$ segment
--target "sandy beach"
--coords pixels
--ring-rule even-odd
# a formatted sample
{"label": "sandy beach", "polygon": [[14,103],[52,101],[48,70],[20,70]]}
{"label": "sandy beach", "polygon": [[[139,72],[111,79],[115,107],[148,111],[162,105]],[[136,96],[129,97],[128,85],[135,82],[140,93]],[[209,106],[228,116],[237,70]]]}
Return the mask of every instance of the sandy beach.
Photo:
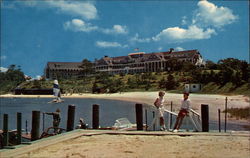
{"label": "sandy beach", "polygon": [[245,158],[249,158],[249,137],[233,136],[189,136],[183,137],[175,135],[157,136],[133,135],[135,136],[127,135],[107,135],[82,136],[77,138],[51,145],[41,149],[35,150],[31,152],[17,156],[22,158],[31,157],[29,158],[38,157],[65,158],[112,158],[119,158],[117,157],[126,158],[173,158]]}

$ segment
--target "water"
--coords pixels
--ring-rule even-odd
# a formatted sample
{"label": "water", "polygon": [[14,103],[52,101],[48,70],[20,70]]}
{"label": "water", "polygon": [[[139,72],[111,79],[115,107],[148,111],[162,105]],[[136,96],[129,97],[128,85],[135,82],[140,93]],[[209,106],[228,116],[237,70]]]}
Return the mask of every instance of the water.
{"label": "water", "polygon": [[[78,124],[79,118],[83,118],[90,127],[92,127],[92,104],[100,104],[99,111],[99,119],[100,119],[99,123],[101,127],[111,127],[114,123],[116,119],[124,117],[128,118],[131,123],[136,123],[135,112],[135,103],[131,102],[112,100],[100,99],[66,98],[64,102],[60,103],[49,103],[53,98],[0,98],[0,129],[4,128],[3,127],[3,114],[8,114],[9,118],[9,130],[16,129],[16,113],[21,111],[22,115],[22,129],[26,129],[25,125],[26,119],[28,123],[27,128],[29,132],[31,130],[32,110],[41,111],[40,124],[40,132],[43,128],[43,117],[42,112],[54,112],[58,107],[61,111],[61,120],[60,127],[65,129],[67,125],[67,119],[68,105],[72,105],[72,104],[76,106],[75,113],[75,126]],[[153,118],[153,109],[147,105],[143,105],[145,110],[147,108],[147,121],[149,125]],[[45,115],[44,127],[45,129],[52,126],[52,115]],[[228,123],[228,130],[245,130],[241,125],[237,124],[232,124]],[[218,126],[216,121],[210,121],[210,130],[218,130]],[[184,122],[182,128],[190,128],[190,126]],[[167,126],[168,115],[165,115],[166,124]],[[173,116],[172,128],[175,122],[175,118]],[[145,124],[145,111],[143,111],[144,119]],[[223,132],[223,125],[221,128]]]}

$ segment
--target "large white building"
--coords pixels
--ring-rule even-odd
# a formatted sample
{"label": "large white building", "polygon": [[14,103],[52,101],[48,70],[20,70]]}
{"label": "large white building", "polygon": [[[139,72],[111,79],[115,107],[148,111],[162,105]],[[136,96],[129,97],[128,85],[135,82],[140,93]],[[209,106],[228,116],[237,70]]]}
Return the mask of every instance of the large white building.
{"label": "large white building", "polygon": [[[177,51],[173,51],[171,48],[170,51],[164,52],[149,53],[141,52],[131,53],[126,56],[110,57],[106,56],[100,59],[93,62],[93,67],[96,72],[106,72],[110,74],[131,73],[154,72],[162,71],[166,71],[170,69],[171,65],[170,60],[175,58],[177,61],[194,63],[193,64],[198,66],[204,64],[202,57],[198,50]],[[45,69],[45,77],[51,79],[60,77],[65,78],[77,77],[82,75],[83,68],[80,67],[82,63],[80,62],[48,62]]]}
{"label": "large white building", "polygon": [[95,70],[101,72],[108,72],[109,74],[130,73],[152,72],[163,71],[167,71],[170,67],[170,59],[176,59],[177,61],[186,62],[190,62],[194,64],[195,65],[201,65],[203,64],[203,60],[201,54],[196,50],[181,51],[175,52],[171,50],[167,52],[147,53],[147,54],[143,52],[131,53],[127,55],[129,56],[110,57],[106,56],[100,59],[95,61]]}

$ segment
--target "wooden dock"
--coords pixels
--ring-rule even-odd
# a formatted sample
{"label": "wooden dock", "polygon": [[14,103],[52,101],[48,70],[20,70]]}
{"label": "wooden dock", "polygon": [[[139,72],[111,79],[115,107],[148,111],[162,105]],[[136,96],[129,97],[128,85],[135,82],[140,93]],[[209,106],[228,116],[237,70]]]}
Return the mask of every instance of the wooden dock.
{"label": "wooden dock", "polygon": [[62,133],[62,134],[46,138],[34,141],[30,142],[32,143],[22,144],[17,146],[16,145],[14,149],[4,149],[0,150],[0,156],[1,158],[8,157],[13,157],[13,158],[26,153],[34,151],[38,149],[44,148],[44,147],[58,143],[72,139],[73,139],[84,136],[103,135],[134,135],[155,136],[179,136],[183,137],[190,136],[219,136],[217,137],[224,136],[229,136],[244,137],[249,138],[250,134],[249,131],[235,132],[222,133],[214,132],[181,132],[175,133],[164,131],[130,131],[110,130],[87,130],[79,129],[77,130],[71,131],[66,133]]}

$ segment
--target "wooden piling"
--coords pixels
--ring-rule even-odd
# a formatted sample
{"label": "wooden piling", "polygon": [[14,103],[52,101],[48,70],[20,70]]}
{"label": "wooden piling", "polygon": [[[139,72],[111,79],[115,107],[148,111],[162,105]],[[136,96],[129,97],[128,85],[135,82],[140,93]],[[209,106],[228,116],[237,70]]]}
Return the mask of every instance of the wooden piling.
{"label": "wooden piling", "polygon": [[136,118],[137,130],[143,130],[143,111],[142,104],[137,104],[135,105],[136,111]]}
{"label": "wooden piling", "polygon": [[[170,114],[170,123],[169,130],[172,126],[172,114]],[[173,102],[171,100],[171,109],[170,109],[172,113],[173,109]]]}
{"label": "wooden piling", "polygon": [[40,128],[40,111],[32,111],[32,122],[31,137],[31,141],[38,140],[40,136],[39,134]]}
{"label": "wooden piling", "polygon": [[226,132],[227,128],[227,104],[228,98],[226,96],[225,101],[225,119],[224,132]]}
{"label": "wooden piling", "polygon": [[221,132],[221,115],[220,117],[221,112],[219,108],[218,110],[218,124],[219,132]]}
{"label": "wooden piling", "polygon": [[43,119],[42,117],[43,121],[43,128],[42,126],[44,132],[45,124],[45,113],[43,111]]}
{"label": "wooden piling", "polygon": [[75,113],[75,105],[69,105],[68,108],[68,112],[67,127],[67,131],[72,131],[74,129],[74,125]]}
{"label": "wooden piling", "polygon": [[9,145],[9,141],[8,126],[8,114],[4,114],[3,117],[3,146],[8,146]]}
{"label": "wooden piling", "polygon": [[209,109],[208,105],[204,104],[201,104],[201,113],[202,127],[202,132],[209,132]]}
{"label": "wooden piling", "polygon": [[145,117],[146,129],[146,131],[148,126],[147,117],[147,109],[145,109]]}
{"label": "wooden piling", "polygon": [[21,142],[22,136],[21,138],[22,132],[22,113],[17,112],[17,144],[21,144]]}
{"label": "wooden piling", "polygon": [[94,129],[98,129],[99,127],[99,105],[98,104],[94,104],[93,106],[92,113],[92,128]]}
{"label": "wooden piling", "polygon": [[25,124],[26,135],[28,135],[28,121],[26,119]]}
{"label": "wooden piling", "polygon": [[[156,127],[155,122],[153,125],[153,131],[155,131]],[[153,110],[152,115],[153,113],[153,120],[155,117],[155,112]]]}

